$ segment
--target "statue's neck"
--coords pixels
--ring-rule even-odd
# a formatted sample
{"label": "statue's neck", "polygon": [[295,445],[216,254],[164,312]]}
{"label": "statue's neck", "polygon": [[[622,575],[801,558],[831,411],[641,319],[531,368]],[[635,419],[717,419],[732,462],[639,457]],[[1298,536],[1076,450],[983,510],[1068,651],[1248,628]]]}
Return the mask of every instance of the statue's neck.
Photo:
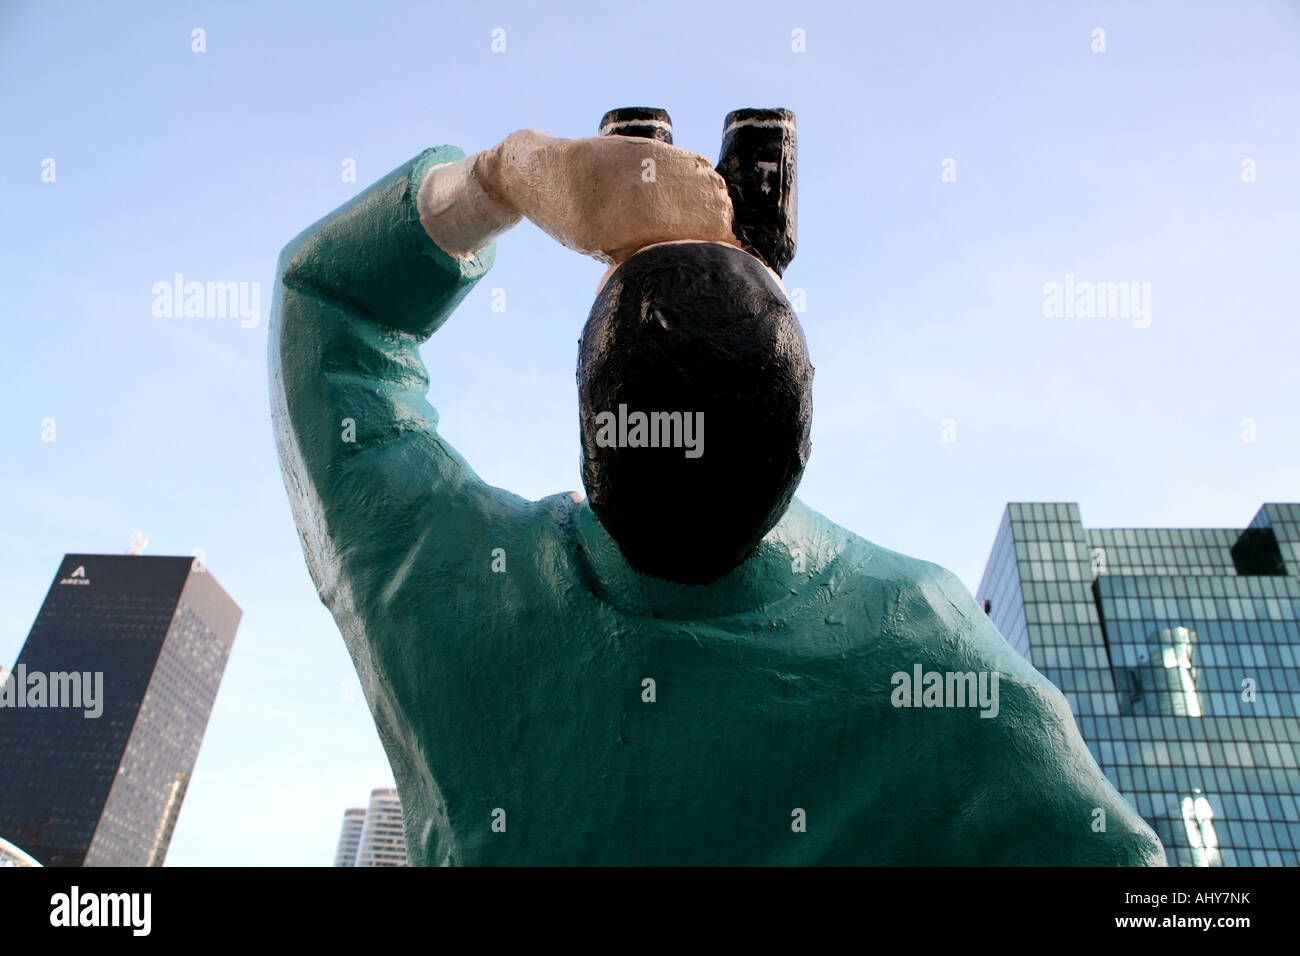
{"label": "statue's neck", "polygon": [[748,614],[757,618],[779,617],[782,608],[827,577],[844,545],[846,534],[795,499],[777,525],[764,537],[755,553],[737,568],[708,585],[689,585],[644,575],[631,567],[584,500],[571,511],[572,531],[580,547],[580,560],[590,588],[603,600],[629,614],[680,620],[710,620]]}

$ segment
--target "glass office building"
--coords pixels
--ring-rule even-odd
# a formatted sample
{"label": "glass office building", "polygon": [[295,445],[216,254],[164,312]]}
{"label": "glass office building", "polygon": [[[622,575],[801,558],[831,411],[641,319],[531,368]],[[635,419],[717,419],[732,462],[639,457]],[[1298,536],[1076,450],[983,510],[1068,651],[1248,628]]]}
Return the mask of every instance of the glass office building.
{"label": "glass office building", "polygon": [[0,680],[0,833],[45,866],[146,866],[163,862],[242,612],[207,570],[190,557],[74,555],[64,558],[12,671]]}
{"label": "glass office building", "polygon": [[1094,758],[1108,778],[1158,834],[1172,866],[1297,865],[1300,855],[1300,504],[1264,504],[1247,527],[1227,529],[1085,529],[1076,503],[1012,503],[1005,510],[977,597],[1008,641],[1065,694]]}

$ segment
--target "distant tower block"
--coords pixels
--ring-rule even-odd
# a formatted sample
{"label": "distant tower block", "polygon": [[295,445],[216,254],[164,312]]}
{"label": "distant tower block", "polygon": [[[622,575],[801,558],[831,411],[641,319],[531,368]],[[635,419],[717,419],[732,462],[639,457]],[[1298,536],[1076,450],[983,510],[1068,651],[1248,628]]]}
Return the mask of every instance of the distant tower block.
{"label": "distant tower block", "polygon": [[377,788],[372,791],[359,841],[355,865],[359,867],[403,867],[407,865],[407,850],[404,832],[404,821],[400,799],[395,788]]}
{"label": "distant tower block", "polygon": [[11,683],[54,673],[77,676],[70,706],[0,707],[0,832],[45,866],[159,866],[163,864],[242,614],[211,572],[195,570],[192,556],[68,554],[63,559],[10,676]]}
{"label": "distant tower block", "polygon": [[334,863],[334,867],[355,867],[367,810],[363,808],[348,808],[345,813]]}

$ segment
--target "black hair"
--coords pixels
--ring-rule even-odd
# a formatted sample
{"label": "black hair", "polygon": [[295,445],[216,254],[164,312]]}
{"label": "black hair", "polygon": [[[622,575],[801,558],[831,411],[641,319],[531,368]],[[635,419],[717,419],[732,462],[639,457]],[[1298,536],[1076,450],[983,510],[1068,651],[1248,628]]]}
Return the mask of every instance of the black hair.
{"label": "black hair", "polygon": [[813,373],[803,332],[786,296],[761,261],[739,249],[718,243],[690,242],[654,245],[630,257],[611,274],[593,305],[581,339],[577,374],[582,440],[582,477],[594,513],[632,566],[644,573],[686,583],[706,583],[729,572],[746,559],[786,510],[809,459]]}

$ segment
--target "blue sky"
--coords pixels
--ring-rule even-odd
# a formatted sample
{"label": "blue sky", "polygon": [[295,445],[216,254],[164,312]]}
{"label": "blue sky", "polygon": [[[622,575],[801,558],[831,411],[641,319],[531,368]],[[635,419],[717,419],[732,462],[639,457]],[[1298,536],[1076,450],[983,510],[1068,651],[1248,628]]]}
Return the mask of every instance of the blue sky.
{"label": "blue sky", "polygon": [[[745,105],[792,108],[799,123],[799,251],[784,280],[807,297],[802,318],[816,372],[812,459],[798,495],[809,505],[873,542],[949,566],[974,590],[1007,500],[1079,501],[1086,526],[1244,526],[1262,501],[1300,499],[1297,277],[1300,233],[1300,5],[1289,3],[679,3],[221,3],[47,4],[11,1],[0,6],[0,157],[3,463],[0,467],[0,663],[13,663],[64,552],[124,552],[136,528],[150,535],[149,554],[190,554],[194,548],[246,612],[172,844],[168,864],[329,864],[343,811],[392,779],[342,643],[307,574],[274,454],[267,395],[266,326],[277,251],[303,228],[429,145],[485,149],[519,127],[586,137],[610,107],[653,104],[671,111],[677,144],[716,158],[724,114]],[[488,481],[533,498],[579,487],[575,348],[602,266],[565,250],[526,222],[500,241],[495,267],[424,351],[444,435]],[[178,273],[190,280],[261,283],[260,319],[155,317],[152,287]],[[1150,283],[1150,318],[1045,316],[1044,284],[1077,281]],[[505,289],[506,312],[491,311],[492,289]],[[491,52],[493,29],[505,29],[506,52]],[[192,52],[194,28],[206,30],[206,52]]]}

